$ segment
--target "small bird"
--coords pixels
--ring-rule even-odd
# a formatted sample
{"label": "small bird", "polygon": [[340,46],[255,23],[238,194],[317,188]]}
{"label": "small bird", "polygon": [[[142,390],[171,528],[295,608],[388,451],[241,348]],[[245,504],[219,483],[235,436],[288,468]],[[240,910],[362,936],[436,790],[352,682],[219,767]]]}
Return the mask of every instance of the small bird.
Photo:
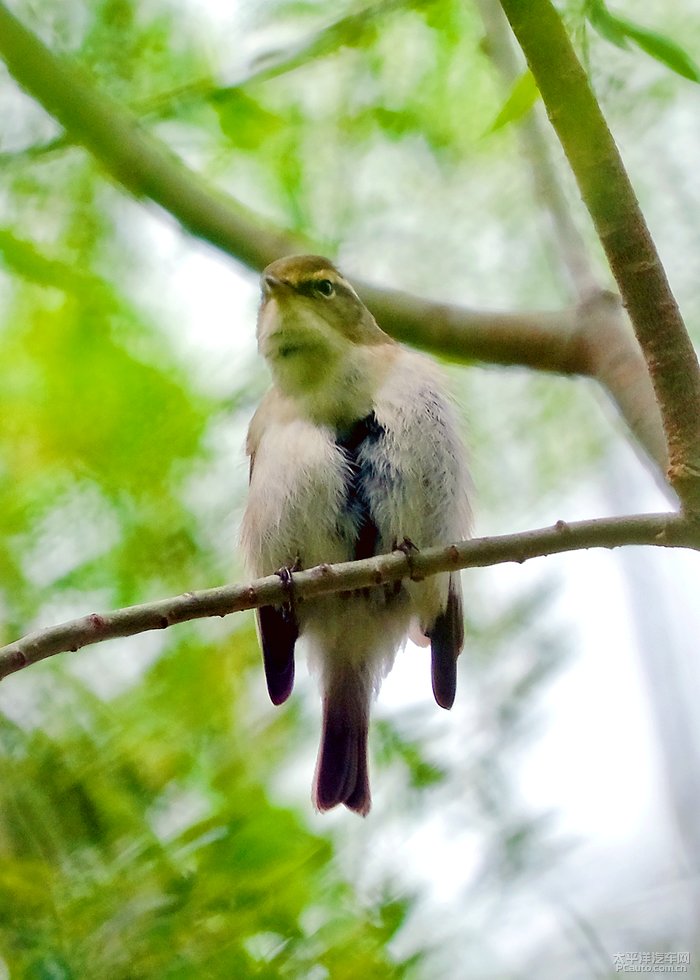
{"label": "small bird", "polygon": [[279,259],[264,269],[257,327],[258,348],[271,370],[273,384],[255,413],[246,438],[251,480],[241,539],[249,570],[257,576],[279,573],[289,585],[289,603],[257,609],[257,623],[269,696],[274,704],[282,704],[293,690],[295,644],[301,636],[320,678],[323,707],[322,733],[312,795],[317,809],[323,812],[340,804],[365,816],[371,807],[367,755],[370,702],[408,637],[431,649],[433,693],[439,706],[451,708],[456,693],[456,661],[463,644],[462,596],[459,573],[442,573],[428,578],[305,600],[293,598],[293,571],[321,564],[366,558],[401,548],[408,551],[452,542],[468,535],[470,520],[467,467],[453,407],[443,393],[441,376],[430,358],[404,348],[382,331],[351,285],[327,258],[304,254]]}

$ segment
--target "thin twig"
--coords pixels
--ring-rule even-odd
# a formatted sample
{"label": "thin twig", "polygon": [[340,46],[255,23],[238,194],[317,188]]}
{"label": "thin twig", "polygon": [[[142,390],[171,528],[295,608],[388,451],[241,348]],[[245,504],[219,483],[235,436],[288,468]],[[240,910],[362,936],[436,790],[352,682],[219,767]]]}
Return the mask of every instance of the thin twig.
{"label": "thin twig", "polygon": [[[410,576],[421,579],[440,572],[512,562],[522,563],[531,558],[596,547],[613,548],[624,545],[700,548],[700,532],[693,522],[671,514],[653,514],[567,523],[562,520],[552,527],[496,537],[484,537],[447,546],[427,549],[410,557],[399,551],[359,561],[320,566],[294,574],[294,592],[298,600],[385,584]],[[272,575],[245,585],[231,585],[182,595],[101,614],[95,613],[32,633],[0,649],[0,678],[54,655],[111,639],[169,627],[189,620],[218,616],[286,601],[289,592],[278,576]]]}

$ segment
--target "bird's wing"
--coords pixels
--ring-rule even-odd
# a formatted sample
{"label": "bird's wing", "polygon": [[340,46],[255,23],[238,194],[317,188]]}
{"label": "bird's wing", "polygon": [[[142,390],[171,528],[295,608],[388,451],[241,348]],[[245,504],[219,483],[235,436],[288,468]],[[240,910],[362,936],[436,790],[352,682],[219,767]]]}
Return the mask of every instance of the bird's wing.
{"label": "bird's wing", "polygon": [[456,688],[456,664],[463,645],[464,637],[463,611],[461,585],[458,573],[451,573],[449,582],[446,608],[438,614],[428,633],[431,645],[431,665],[432,687],[435,699],[438,705],[447,709],[451,708],[455,698]]}
{"label": "bird's wing", "polygon": [[[299,632],[299,627],[292,601],[281,606],[262,606],[256,610],[256,621],[261,648],[268,691],[271,701],[276,705],[282,704],[292,692],[295,672],[294,651]],[[256,452],[261,437],[260,417],[266,406],[264,401],[251,422],[247,437],[246,450],[249,456],[249,484],[253,476]]]}
{"label": "bird's wing", "polygon": [[256,613],[259,636],[262,650],[267,687],[271,701],[276,705],[282,704],[289,696],[293,688],[295,668],[294,657],[295,644],[299,634],[298,622],[290,604],[282,607],[270,606],[261,606]]}

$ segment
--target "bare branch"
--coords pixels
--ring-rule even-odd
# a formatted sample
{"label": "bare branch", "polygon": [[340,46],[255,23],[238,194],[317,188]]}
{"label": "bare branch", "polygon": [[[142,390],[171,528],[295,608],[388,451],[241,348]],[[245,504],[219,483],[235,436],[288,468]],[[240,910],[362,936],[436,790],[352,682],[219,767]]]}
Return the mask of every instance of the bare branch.
{"label": "bare branch", "polygon": [[[404,552],[395,552],[359,561],[320,566],[294,574],[295,596],[298,600],[385,584],[408,577],[418,580],[440,572],[512,562],[522,563],[531,558],[597,547],[612,548],[624,545],[649,545],[700,549],[700,531],[696,524],[676,515],[656,514],[603,519],[570,523],[560,521],[552,527],[503,536],[479,538],[444,547],[436,547],[407,557]],[[274,574],[245,585],[231,585],[182,595],[101,614],[96,613],[32,633],[0,649],[0,679],[46,658],[107,640],[165,628],[190,620],[224,615],[269,604],[281,604],[288,600],[288,588]]]}
{"label": "bare branch", "polygon": [[669,479],[686,509],[700,513],[700,366],[616,146],[560,18],[550,0],[500,0],[537,83],[552,124],[562,144],[604,248],[645,357],[661,412],[669,450]]}
{"label": "bare branch", "polygon": [[613,293],[602,291],[592,296],[579,307],[581,329],[578,338],[581,347],[585,349],[590,374],[612,398],[634,437],[656,466],[660,484],[677,505],[678,501],[666,480],[668,461],[667,445],[659,407],[642,351],[635,337],[619,296]]}

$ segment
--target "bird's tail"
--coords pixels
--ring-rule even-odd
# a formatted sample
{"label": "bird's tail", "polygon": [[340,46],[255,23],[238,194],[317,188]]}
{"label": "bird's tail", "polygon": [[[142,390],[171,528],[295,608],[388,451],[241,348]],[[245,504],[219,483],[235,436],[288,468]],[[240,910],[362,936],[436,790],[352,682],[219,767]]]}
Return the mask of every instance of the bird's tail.
{"label": "bird's tail", "polygon": [[360,666],[347,666],[329,679],[324,692],[322,734],[314,784],[314,802],[318,810],[326,811],[342,803],[350,809],[364,816],[369,812],[371,805],[367,758],[369,711],[372,688],[371,680]]}

